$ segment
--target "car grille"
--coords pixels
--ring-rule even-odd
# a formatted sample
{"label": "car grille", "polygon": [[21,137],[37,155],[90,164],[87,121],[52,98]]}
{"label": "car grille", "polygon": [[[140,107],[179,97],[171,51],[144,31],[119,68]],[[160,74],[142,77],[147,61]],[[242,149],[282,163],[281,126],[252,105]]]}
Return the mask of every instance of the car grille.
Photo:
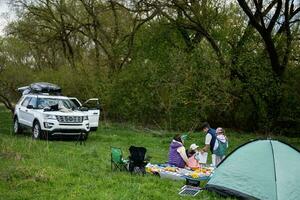
{"label": "car grille", "polygon": [[83,116],[56,116],[56,120],[57,118],[58,122],[65,123],[82,123],[83,121]]}

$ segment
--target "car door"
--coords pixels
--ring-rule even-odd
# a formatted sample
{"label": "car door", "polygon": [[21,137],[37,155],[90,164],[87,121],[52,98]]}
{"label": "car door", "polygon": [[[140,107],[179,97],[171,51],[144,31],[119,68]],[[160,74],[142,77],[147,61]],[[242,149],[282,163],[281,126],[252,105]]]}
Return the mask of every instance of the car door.
{"label": "car door", "polygon": [[88,114],[89,120],[91,131],[93,131],[97,130],[99,124],[100,108],[99,99],[97,98],[92,98],[83,103],[82,106],[87,107],[88,109]]}
{"label": "car door", "polygon": [[18,109],[19,109],[19,117],[18,115],[19,123],[20,123],[24,125],[28,125],[26,117],[26,114],[28,111],[27,107],[31,99],[31,97],[25,97]]}
{"label": "car door", "polygon": [[36,97],[32,97],[29,102],[26,108],[28,109],[26,110],[25,111],[24,116],[26,125],[32,127],[34,118],[34,109],[38,108],[37,107],[37,99]]}

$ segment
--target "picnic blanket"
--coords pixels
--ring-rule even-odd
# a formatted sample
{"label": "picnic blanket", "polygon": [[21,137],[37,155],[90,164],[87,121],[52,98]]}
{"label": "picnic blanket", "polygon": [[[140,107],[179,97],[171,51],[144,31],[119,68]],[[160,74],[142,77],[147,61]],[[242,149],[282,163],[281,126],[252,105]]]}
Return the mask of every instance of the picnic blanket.
{"label": "picnic blanket", "polygon": [[187,168],[180,168],[176,167],[166,164],[154,164],[148,163],[145,168],[146,168],[146,172],[153,174],[158,175],[162,178],[167,178],[175,180],[184,180],[188,178],[191,178],[197,180],[208,180],[212,174],[214,170],[214,168],[209,166],[202,165],[201,168],[199,168],[194,170]]}

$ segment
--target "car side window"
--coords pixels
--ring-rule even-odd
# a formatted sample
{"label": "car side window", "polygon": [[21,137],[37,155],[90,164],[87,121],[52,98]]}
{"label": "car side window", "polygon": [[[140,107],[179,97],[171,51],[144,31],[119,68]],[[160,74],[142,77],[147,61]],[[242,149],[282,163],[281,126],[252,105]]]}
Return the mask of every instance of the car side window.
{"label": "car side window", "polygon": [[31,97],[26,97],[23,101],[21,105],[25,107],[27,107],[27,104],[28,106],[30,99],[31,101]]}
{"label": "car side window", "polygon": [[32,105],[34,109],[35,108],[37,107],[37,98],[36,97],[32,97],[28,105]]}

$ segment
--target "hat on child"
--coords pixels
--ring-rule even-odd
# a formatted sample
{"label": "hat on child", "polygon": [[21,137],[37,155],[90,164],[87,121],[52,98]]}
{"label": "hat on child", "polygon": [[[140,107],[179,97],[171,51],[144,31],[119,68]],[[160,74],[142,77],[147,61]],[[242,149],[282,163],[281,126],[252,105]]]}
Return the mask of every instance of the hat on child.
{"label": "hat on child", "polygon": [[199,146],[195,144],[191,144],[190,147],[191,150],[196,150]]}
{"label": "hat on child", "polygon": [[218,134],[219,133],[224,133],[224,132],[223,128],[219,127],[216,129],[216,133]]}

